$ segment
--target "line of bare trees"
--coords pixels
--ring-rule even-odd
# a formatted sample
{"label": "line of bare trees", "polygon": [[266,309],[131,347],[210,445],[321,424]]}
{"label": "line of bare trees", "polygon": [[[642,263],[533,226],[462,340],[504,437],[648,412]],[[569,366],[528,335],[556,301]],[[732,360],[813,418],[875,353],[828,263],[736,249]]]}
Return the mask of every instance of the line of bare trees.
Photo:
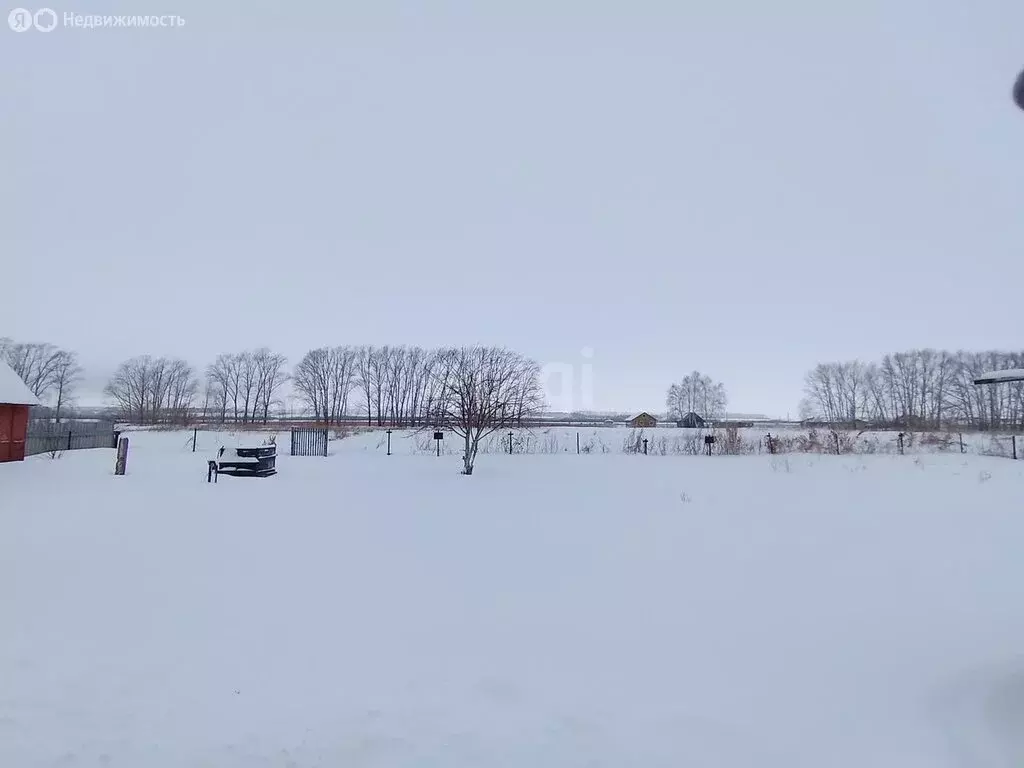
{"label": "line of bare trees", "polygon": [[282,404],[278,397],[281,387],[289,379],[285,368],[287,358],[266,348],[262,348],[252,351],[219,355],[207,369],[201,417],[225,421],[229,411],[233,421],[245,423],[267,422],[271,408]]}
{"label": "line of bare trees", "polygon": [[416,427],[437,419],[443,379],[438,375],[451,349],[426,349],[414,346],[339,346],[330,348],[324,347],[309,351],[297,365],[292,378],[293,389],[316,420],[329,424],[338,423],[356,411],[362,413],[368,425]]}
{"label": "line of bare trees", "polygon": [[[287,382],[305,413],[326,426],[361,417],[371,426],[417,427],[442,423],[450,409],[445,397],[451,379],[447,375],[463,348],[427,349],[415,346],[325,346],[308,351],[289,374],[285,356],[265,348],[218,356],[201,374],[185,360],[140,355],[121,364],[105,389],[107,395],[119,409],[124,420],[140,424],[184,424],[195,420],[225,423],[266,423],[273,413],[285,410],[284,386]],[[505,403],[509,416],[520,418],[533,413],[531,397],[523,396],[519,405]],[[498,348],[485,348],[491,351],[492,377],[497,375]]]}
{"label": "line of bare trees", "polygon": [[6,337],[0,337],[0,359],[4,360],[26,384],[33,394],[43,402],[52,405],[52,416],[58,421],[73,402],[75,391],[81,379],[82,370],[76,353],[45,342],[18,342]]}
{"label": "line of bare trees", "polygon": [[496,369],[499,350],[510,355],[515,353],[499,348],[449,348],[427,349],[416,346],[338,346],[317,348],[306,353],[294,370],[291,381],[293,390],[300,397],[304,407],[317,421],[327,424],[338,423],[360,413],[368,425],[414,427],[437,423],[444,418],[446,405],[444,400],[447,375],[454,359],[465,350],[490,350],[490,361]]}
{"label": "line of bare trees", "polygon": [[801,404],[801,418],[848,424],[860,422],[911,429],[938,429],[947,425],[979,429],[1024,428],[1024,383],[1009,383],[990,386],[977,386],[972,382],[986,371],[1024,367],[1024,352],[975,352],[922,349],[887,355],[877,362],[854,361],[819,364],[805,377],[805,397]]}
{"label": "line of bare trees", "polygon": [[187,423],[199,386],[198,379],[193,367],[186,360],[142,355],[130,359],[120,364],[105,388],[105,393],[119,409],[121,419],[135,424],[168,423]]}
{"label": "line of bare trees", "polygon": [[281,387],[288,379],[285,369],[286,357],[264,348],[219,356],[207,369],[201,382],[199,372],[186,360],[144,355],[135,357],[122,363],[109,381],[104,393],[118,406],[121,419],[138,424],[185,424],[196,418],[203,420],[226,421],[230,413],[232,421],[247,423],[268,420],[271,408],[281,403],[278,397]]}
{"label": "line of bare trees", "polygon": [[285,372],[286,358],[265,348],[220,356],[206,369],[202,384],[195,368],[184,360],[138,356],[119,365],[105,392],[119,406],[122,419],[139,424],[186,423],[192,419],[249,423],[268,420],[272,408],[282,405],[279,394],[286,380],[316,420],[324,424],[338,423],[348,416],[350,407],[364,410],[369,424],[415,427],[432,425],[448,430],[464,440],[464,474],[471,474],[481,440],[505,426],[519,425],[544,407],[539,363],[503,347],[451,347],[432,349],[402,346],[340,346],[312,349],[303,356],[290,376]]}

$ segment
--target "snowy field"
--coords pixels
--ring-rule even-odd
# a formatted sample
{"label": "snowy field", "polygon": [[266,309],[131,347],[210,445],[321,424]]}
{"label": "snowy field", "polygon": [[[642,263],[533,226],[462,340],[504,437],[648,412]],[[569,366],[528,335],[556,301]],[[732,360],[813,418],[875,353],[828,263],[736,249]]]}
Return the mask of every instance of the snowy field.
{"label": "snowy field", "polygon": [[484,454],[472,478],[459,476],[457,456],[438,458],[409,450],[415,439],[394,435],[396,455],[384,456],[379,433],[333,442],[329,458],[279,458],[277,477],[205,483],[205,459],[223,437],[201,433],[198,454],[185,445],[191,433],[134,433],[127,476],[113,477],[114,451],[99,449],[0,465],[0,673],[0,766],[126,766],[131,768],[363,766],[559,768],[609,766],[732,768],[1000,768],[1024,765],[1024,463],[970,455],[665,457]]}

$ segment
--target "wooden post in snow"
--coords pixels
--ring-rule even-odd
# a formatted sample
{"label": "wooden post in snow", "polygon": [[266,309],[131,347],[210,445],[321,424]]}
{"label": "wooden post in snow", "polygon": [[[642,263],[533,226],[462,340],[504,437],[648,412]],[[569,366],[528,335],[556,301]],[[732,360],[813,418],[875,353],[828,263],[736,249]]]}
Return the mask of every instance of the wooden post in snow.
{"label": "wooden post in snow", "polygon": [[128,456],[129,444],[129,440],[127,437],[119,438],[117,449],[117,455],[115,467],[115,475],[121,476],[125,475]]}

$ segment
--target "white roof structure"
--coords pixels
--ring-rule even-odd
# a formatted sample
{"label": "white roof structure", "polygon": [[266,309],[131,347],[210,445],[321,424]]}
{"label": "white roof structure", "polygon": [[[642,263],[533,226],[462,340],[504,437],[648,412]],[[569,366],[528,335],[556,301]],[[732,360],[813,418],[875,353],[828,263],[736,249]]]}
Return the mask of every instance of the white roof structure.
{"label": "white roof structure", "polygon": [[974,380],[974,384],[978,385],[983,384],[990,384],[1020,381],[1024,381],[1024,369],[1005,369],[982,374],[979,378]]}
{"label": "white roof structure", "polygon": [[37,406],[41,404],[39,400],[22,380],[5,361],[0,360],[0,404],[7,404]]}

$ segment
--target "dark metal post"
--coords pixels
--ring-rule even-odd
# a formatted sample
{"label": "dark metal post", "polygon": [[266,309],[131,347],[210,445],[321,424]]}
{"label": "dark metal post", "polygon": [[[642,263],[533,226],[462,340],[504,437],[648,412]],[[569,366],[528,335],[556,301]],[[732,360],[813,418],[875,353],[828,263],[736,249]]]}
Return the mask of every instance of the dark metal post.
{"label": "dark metal post", "polygon": [[385,455],[391,456],[391,438],[392,430],[388,429],[386,433],[387,435],[387,454]]}
{"label": "dark metal post", "polygon": [[965,453],[965,447],[964,445],[962,433],[957,433],[959,434],[959,438],[960,450],[961,454]]}
{"label": "dark metal post", "polygon": [[898,441],[899,451],[900,455],[904,455],[904,433],[900,432],[898,435]]}
{"label": "dark metal post", "polygon": [[68,451],[72,450],[72,431],[69,427],[67,442],[67,449]]}
{"label": "dark metal post", "polygon": [[833,432],[836,448],[836,454],[840,456],[840,441],[838,432]]}
{"label": "dark metal post", "polygon": [[192,452],[194,453],[196,452],[197,442],[197,435],[198,429],[196,428],[194,429],[193,444],[193,448]]}
{"label": "dark metal post", "polygon": [[324,457],[328,457],[329,441],[329,430],[324,428],[323,433]]}
{"label": "dark metal post", "polygon": [[644,455],[648,455],[648,439],[644,438],[646,439],[643,439],[643,449]]}
{"label": "dark metal post", "polygon": [[774,446],[773,439],[770,433],[768,433],[767,438],[767,443],[770,454],[774,454]]}
{"label": "dark metal post", "polygon": [[580,454],[580,437],[579,432],[577,432],[576,439],[577,454]]}
{"label": "dark metal post", "polygon": [[436,444],[437,454],[436,452],[437,457],[440,457],[440,448],[441,440],[438,438],[435,439]]}
{"label": "dark metal post", "polygon": [[1014,434],[1012,437],[1012,443],[1013,459],[1016,460],[1017,458],[1016,437]]}
{"label": "dark metal post", "polygon": [[509,454],[511,455],[513,452],[513,431],[510,430],[508,434],[509,436]]}

